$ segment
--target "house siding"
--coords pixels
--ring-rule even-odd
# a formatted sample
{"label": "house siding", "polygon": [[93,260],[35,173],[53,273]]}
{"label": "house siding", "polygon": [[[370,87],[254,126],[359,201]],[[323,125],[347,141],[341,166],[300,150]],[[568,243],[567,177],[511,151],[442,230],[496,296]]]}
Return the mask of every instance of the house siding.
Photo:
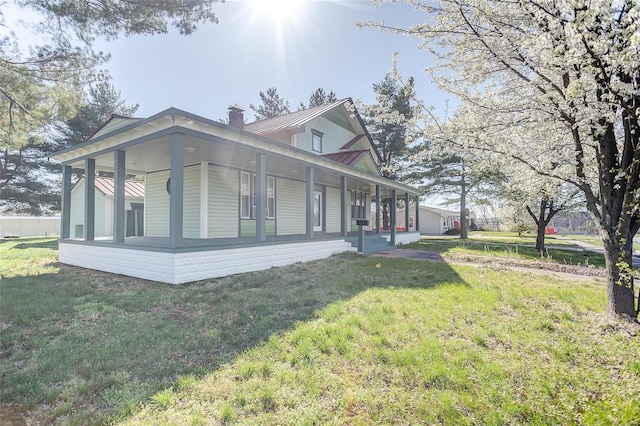
{"label": "house siding", "polygon": [[183,238],[200,238],[200,165],[186,167],[184,170],[183,221]]}
{"label": "house siding", "polygon": [[[76,230],[78,225],[82,225],[82,229],[84,229],[85,199],[85,182],[83,179],[74,189],[71,196],[70,232],[70,236],[82,238],[84,235],[76,235]],[[105,223],[106,219],[105,215],[107,207],[104,194],[96,189],[95,198],[95,223],[94,236],[98,238],[112,235],[105,229]]]}
{"label": "house siding", "polygon": [[231,238],[238,237],[239,233],[238,227],[239,203],[238,171],[233,169],[227,169],[215,166],[209,165],[208,183],[208,238]]}
{"label": "house siding", "polygon": [[341,232],[341,192],[339,188],[326,187],[326,232]]}
{"label": "house siding", "polygon": [[322,142],[322,154],[326,154],[339,152],[341,147],[355,137],[355,133],[333,123],[329,120],[323,117],[318,117],[305,125],[305,132],[297,135],[297,147],[308,151],[313,152],[312,147],[312,129],[323,133]]}
{"label": "house siding", "polygon": [[276,217],[278,235],[285,235],[304,234],[306,231],[306,192],[304,182],[297,181],[281,178],[276,178],[276,184],[277,188],[276,195],[277,210]]}
{"label": "house siding", "polygon": [[166,190],[166,183],[170,175],[170,171],[162,171],[160,172],[151,173],[146,176],[145,195],[145,216],[144,220],[145,226],[145,235],[155,237],[169,237],[169,206],[170,197]]}

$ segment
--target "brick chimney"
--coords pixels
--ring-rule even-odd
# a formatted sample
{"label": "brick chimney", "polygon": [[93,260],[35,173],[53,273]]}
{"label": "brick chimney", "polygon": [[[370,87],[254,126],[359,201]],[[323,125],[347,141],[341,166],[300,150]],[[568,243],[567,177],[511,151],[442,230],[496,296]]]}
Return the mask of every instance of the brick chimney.
{"label": "brick chimney", "polygon": [[244,125],[244,119],[243,112],[244,110],[238,107],[232,106],[229,109],[229,125],[239,129],[243,129]]}

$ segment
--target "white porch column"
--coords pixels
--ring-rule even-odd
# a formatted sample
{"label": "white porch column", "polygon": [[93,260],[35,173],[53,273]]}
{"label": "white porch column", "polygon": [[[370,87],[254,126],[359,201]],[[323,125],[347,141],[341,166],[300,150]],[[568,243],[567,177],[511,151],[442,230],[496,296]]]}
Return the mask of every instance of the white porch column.
{"label": "white porch column", "polygon": [[113,240],[114,243],[124,243],[126,223],[125,208],[125,151],[119,150],[114,152],[114,207]]}
{"label": "white porch column", "polygon": [[84,233],[84,237],[85,241],[93,241],[95,238],[95,159],[85,159],[85,210]]}
{"label": "white porch column", "polygon": [[181,245],[183,236],[183,225],[184,171],[184,135],[180,133],[173,133],[171,137],[170,179],[170,207],[169,242],[170,248],[176,248]]}

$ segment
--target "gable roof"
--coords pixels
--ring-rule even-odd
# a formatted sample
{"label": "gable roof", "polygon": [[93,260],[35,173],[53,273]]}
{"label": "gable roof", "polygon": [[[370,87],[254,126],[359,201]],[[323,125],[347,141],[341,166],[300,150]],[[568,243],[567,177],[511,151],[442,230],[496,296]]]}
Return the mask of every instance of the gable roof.
{"label": "gable roof", "polygon": [[332,110],[339,108],[345,108],[347,113],[347,118],[353,126],[353,120],[355,120],[356,127],[354,130],[358,135],[344,146],[340,149],[347,149],[352,146],[364,136],[368,141],[375,157],[374,162],[381,162],[381,157],[374,142],[357,110],[355,109],[353,100],[350,98],[345,98],[340,100],[327,104],[271,118],[258,121],[244,125],[244,130],[249,132],[267,136],[270,134],[287,131],[303,131],[303,126],[310,121]]}
{"label": "gable roof", "polygon": [[243,129],[253,133],[262,134],[266,134],[288,130],[292,130],[296,129],[313,119],[320,116],[325,113],[346,102],[351,102],[350,97],[327,104],[271,118],[256,121],[245,125]]}
{"label": "gable roof", "polygon": [[[95,178],[95,189],[107,196],[114,196],[115,192],[114,185],[114,179],[109,177],[97,176]],[[144,198],[144,183],[139,181],[125,180],[125,197],[130,198]],[[84,181],[84,177],[83,177],[77,181],[74,188]]]}
{"label": "gable roof", "polygon": [[128,117],[116,114],[111,114],[109,118],[86,140],[89,140],[100,135],[117,129],[133,122],[141,120],[143,118]]}

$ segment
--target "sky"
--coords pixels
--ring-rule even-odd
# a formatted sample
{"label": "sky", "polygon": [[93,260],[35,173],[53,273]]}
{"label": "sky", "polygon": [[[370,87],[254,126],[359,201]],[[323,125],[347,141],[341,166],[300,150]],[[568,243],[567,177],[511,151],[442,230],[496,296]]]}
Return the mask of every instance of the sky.
{"label": "sky", "polygon": [[[428,17],[403,3],[375,6],[368,0],[260,0],[256,1],[228,0],[215,6],[219,24],[203,24],[193,35],[181,36],[174,29],[167,35],[125,37],[111,42],[98,42],[95,47],[112,55],[106,66],[115,87],[129,104],[140,104],[136,116],[147,117],[170,107],[175,107],[212,119],[226,119],[228,107],[235,104],[244,109],[249,122],[255,118],[249,104],[260,105],[259,92],[275,86],[281,97],[289,102],[292,111],[297,110],[300,102],[308,103],[310,94],[318,87],[334,91],[338,98],[360,99],[367,104],[375,102],[374,83],[380,82],[391,68],[393,52],[399,52],[399,69],[405,77],[415,76],[417,94],[427,103],[442,109],[448,96],[437,91],[423,70],[430,65],[428,52],[418,49],[420,40],[367,28],[359,29],[355,22],[367,20],[402,26],[424,22]],[[284,10],[277,9],[278,3],[289,3]]]}

